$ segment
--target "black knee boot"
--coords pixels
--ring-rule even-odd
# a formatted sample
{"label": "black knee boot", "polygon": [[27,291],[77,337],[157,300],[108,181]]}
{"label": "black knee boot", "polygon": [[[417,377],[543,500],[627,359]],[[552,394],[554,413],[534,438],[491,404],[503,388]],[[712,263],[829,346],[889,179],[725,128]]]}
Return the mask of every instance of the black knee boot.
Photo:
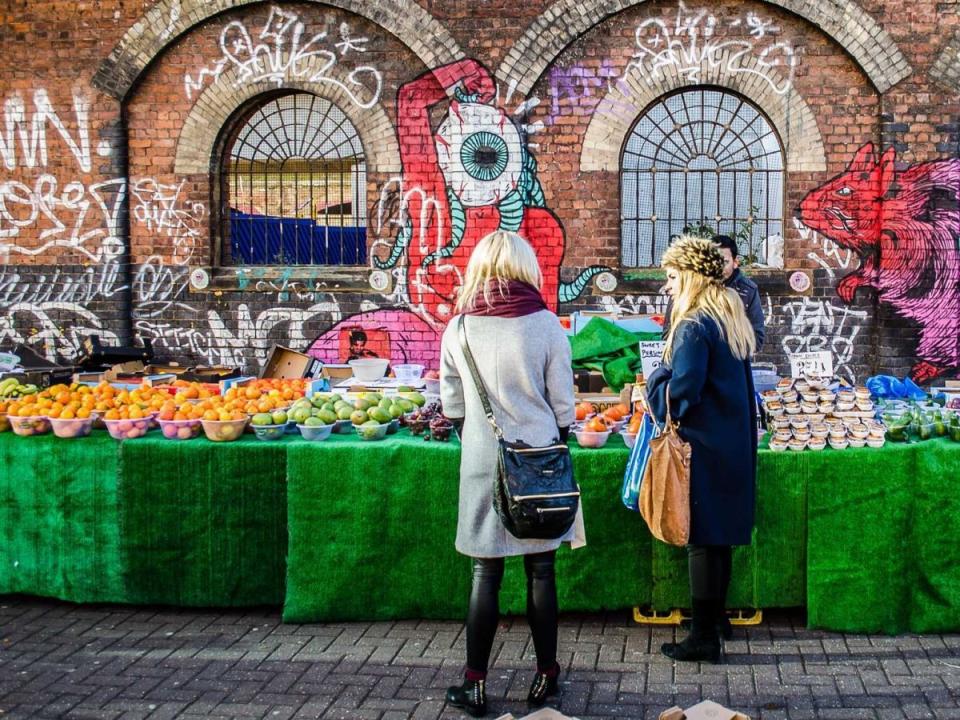
{"label": "black knee boot", "polygon": [[704,661],[714,663],[719,663],[721,656],[721,645],[717,627],[718,611],[721,603],[715,599],[692,599],[693,612],[691,630],[687,638],[678,643],[664,643],[661,647],[661,652],[672,659],[682,661]]}

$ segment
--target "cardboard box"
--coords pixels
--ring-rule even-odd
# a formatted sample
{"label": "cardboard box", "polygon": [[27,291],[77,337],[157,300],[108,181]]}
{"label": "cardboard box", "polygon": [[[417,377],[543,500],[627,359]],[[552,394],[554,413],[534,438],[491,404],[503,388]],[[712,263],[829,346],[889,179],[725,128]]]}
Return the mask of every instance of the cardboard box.
{"label": "cardboard box", "polygon": [[344,380],[353,376],[353,369],[347,364],[338,364],[328,363],[323,366],[320,376],[329,380],[331,385],[335,385]]}
{"label": "cardboard box", "polygon": [[323,364],[318,360],[306,354],[278,345],[274,345],[271,350],[260,374],[260,378],[285,378],[289,379],[308,378],[314,378],[319,376]]}
{"label": "cardboard box", "polygon": [[659,716],[659,720],[750,720],[749,716],[726,708],[713,701],[705,700],[685,710],[675,706],[663,711]]}

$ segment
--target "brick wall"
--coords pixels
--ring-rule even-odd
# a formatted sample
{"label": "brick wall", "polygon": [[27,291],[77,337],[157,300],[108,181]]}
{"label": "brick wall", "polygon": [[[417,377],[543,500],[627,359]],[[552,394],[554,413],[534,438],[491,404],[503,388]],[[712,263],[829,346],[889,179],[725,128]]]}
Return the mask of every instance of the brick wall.
{"label": "brick wall", "polygon": [[[785,160],[783,268],[750,270],[762,290],[769,336],[760,359],[785,372],[790,354],[827,349],[842,374],[861,379],[875,372],[911,373],[920,380],[957,373],[960,363],[960,212],[960,40],[955,2],[848,2],[706,3],[544,0],[528,3],[407,0],[309,3],[178,0],[105,2],[81,10],[67,2],[12,2],[0,20],[2,193],[0,213],[0,337],[29,342],[50,356],[72,357],[89,332],[125,343],[149,336],[160,354],[183,361],[224,362],[255,370],[274,341],[306,349],[328,360],[342,359],[345,333],[364,328],[394,358],[436,363],[437,344],[470,250],[484,233],[498,227],[518,230],[535,244],[548,282],[548,300],[557,310],[616,308],[625,313],[663,312],[656,273],[620,268],[620,161],[622,148],[638,117],[663,95],[706,84],[735,93],[766,115],[782,143]],[[356,127],[367,159],[368,265],[348,268],[222,266],[219,255],[218,154],[224,129],[241,109],[279,90],[310,92],[336,103]],[[464,126],[502,135],[511,164],[494,180],[477,179],[463,165]],[[808,290],[790,286],[798,271],[810,281]],[[204,289],[190,284],[197,268],[207,280]],[[597,281],[601,270],[615,278],[615,289]]]}

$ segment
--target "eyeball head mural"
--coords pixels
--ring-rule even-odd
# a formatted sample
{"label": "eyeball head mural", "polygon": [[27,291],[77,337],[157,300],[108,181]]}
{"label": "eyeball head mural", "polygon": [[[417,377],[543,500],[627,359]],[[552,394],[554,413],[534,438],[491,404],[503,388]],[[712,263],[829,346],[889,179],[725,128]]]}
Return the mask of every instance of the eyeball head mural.
{"label": "eyeball head mural", "polygon": [[809,193],[799,205],[802,223],[860,256],[861,266],[838,282],[837,293],[845,303],[851,303],[860,287],[876,289],[880,301],[890,305],[898,314],[917,323],[921,335],[915,351],[918,361],[910,371],[914,381],[925,382],[960,369],[960,190],[960,157],[915,164],[897,175],[895,167],[895,150],[891,147],[878,156],[870,143],[860,148],[845,172]]}
{"label": "eyeball head mural", "polygon": [[[376,270],[393,272],[398,281],[393,303],[408,310],[409,319],[391,327],[400,336],[421,338],[422,344],[398,347],[405,360],[436,362],[441,331],[452,316],[470,254],[484,235],[499,229],[515,231],[532,243],[543,274],[542,294],[549,308],[556,311],[560,302],[568,302],[580,295],[591,278],[608,268],[588,267],[571,283],[560,283],[560,269],[565,247],[564,231],[558,219],[547,207],[537,173],[537,161],[527,148],[526,136],[537,128],[524,125],[496,104],[496,85],[488,70],[476,60],[466,59],[432,70],[399,87],[397,129],[402,167],[400,182],[400,229],[395,239],[377,241],[371,253]],[[375,327],[386,326],[376,310],[343,321]],[[310,351],[326,360],[334,343],[328,336],[335,328],[316,340]],[[431,123],[431,112],[443,103],[447,110],[435,130]],[[390,313],[395,324],[397,319],[395,306]]]}

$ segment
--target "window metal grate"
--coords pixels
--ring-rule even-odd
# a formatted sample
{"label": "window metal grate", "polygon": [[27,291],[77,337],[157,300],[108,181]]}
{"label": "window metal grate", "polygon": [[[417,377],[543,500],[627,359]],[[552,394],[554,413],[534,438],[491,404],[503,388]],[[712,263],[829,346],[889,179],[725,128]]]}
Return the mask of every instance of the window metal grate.
{"label": "window metal grate", "polygon": [[741,255],[753,255],[763,263],[769,241],[782,237],[784,164],[781,142],[765,117],[752,105],[738,95],[712,88],[697,88],[664,97],[648,109],[636,123],[626,143],[621,162],[621,262],[624,267],[656,266],[668,244],[686,228],[704,225],[714,232],[738,237]]}
{"label": "window metal grate", "polygon": [[271,98],[248,114],[223,156],[223,188],[221,214],[221,237],[230,240],[223,243],[222,254],[224,264],[283,265],[353,265],[366,263],[366,167],[360,139],[352,123],[335,104],[306,92]]}

